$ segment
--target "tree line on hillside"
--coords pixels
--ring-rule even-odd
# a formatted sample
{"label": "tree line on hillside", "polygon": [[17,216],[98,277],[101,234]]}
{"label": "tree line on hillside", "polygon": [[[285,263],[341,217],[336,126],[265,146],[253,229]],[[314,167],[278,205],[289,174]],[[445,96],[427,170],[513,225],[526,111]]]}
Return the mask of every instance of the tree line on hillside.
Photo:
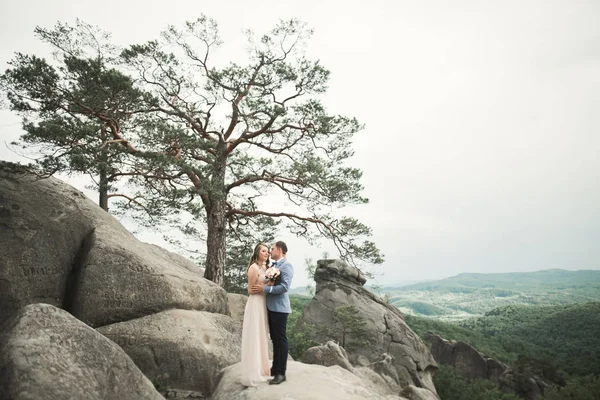
{"label": "tree line on hillside", "polygon": [[[483,353],[511,365],[515,369],[533,374],[554,385],[551,389],[547,390],[543,398],[552,400],[563,399],[591,400],[597,399],[600,392],[600,344],[597,339],[600,328],[600,301],[562,306],[508,306],[492,310],[482,317],[466,320],[457,324],[452,324],[425,318],[406,315],[406,322],[422,338],[426,332],[436,333],[447,339],[459,340],[468,343]],[[436,388],[440,388],[441,400],[475,399],[481,397],[469,397],[468,393],[475,387],[484,392],[486,384],[479,382],[470,382],[456,375],[451,369],[442,368],[435,378]],[[485,398],[494,399],[503,399],[500,394],[489,392]]]}

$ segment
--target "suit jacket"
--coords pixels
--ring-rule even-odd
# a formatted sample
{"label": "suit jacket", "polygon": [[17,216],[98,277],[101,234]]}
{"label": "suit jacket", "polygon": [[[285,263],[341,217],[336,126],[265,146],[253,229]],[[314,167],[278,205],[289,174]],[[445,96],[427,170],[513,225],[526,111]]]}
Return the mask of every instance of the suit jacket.
{"label": "suit jacket", "polygon": [[278,262],[278,267],[280,271],[280,275],[274,286],[265,286],[264,291],[266,295],[266,299],[267,309],[270,311],[291,314],[291,307],[288,293],[294,273],[292,264],[288,262],[287,258],[285,258],[282,263]]}

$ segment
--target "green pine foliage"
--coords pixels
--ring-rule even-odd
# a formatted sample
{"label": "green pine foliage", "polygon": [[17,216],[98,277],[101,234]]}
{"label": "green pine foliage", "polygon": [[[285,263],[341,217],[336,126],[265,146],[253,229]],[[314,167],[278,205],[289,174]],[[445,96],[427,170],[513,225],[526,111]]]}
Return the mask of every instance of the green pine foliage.
{"label": "green pine foliage", "polygon": [[483,317],[464,321],[460,325],[491,338],[501,343],[504,348],[511,353],[538,359],[550,359],[566,372],[571,375],[600,374],[600,346],[597,341],[600,334],[600,301],[562,306],[537,307],[527,306],[510,306],[492,310]]}
{"label": "green pine foliage", "polygon": [[575,377],[567,381],[566,385],[563,387],[555,387],[551,388],[544,393],[544,400],[600,400],[600,377],[591,375],[581,377]]}
{"label": "green pine foliage", "polygon": [[451,339],[465,342],[476,348],[478,351],[507,363],[515,362],[517,355],[506,349],[498,338],[491,338],[479,332],[454,324],[437,320],[409,315],[405,315],[405,319],[407,323],[414,332],[422,338],[428,332],[437,334],[446,339]]}
{"label": "green pine foliage", "polygon": [[[384,258],[371,239],[371,229],[353,217],[342,217],[337,211],[347,206],[366,204],[369,200],[362,195],[362,172],[351,164],[353,137],[364,127],[356,118],[330,113],[321,100],[328,87],[330,72],[316,59],[309,59],[304,50],[313,32],[300,20],[279,21],[273,29],[257,36],[246,30],[247,53],[242,64],[215,62],[212,57],[221,43],[217,22],[202,15],[180,27],[168,26],[157,39],[119,49],[111,43],[110,34],[78,21],[75,26],[59,23],[51,29],[36,28],[37,36],[54,51],[55,58],[51,60],[17,52],[0,78],[0,88],[6,95],[10,109],[21,116],[25,130],[18,144],[40,157],[38,164],[48,173],[74,172],[92,175],[99,193],[99,204],[107,211],[109,199],[122,198],[121,209],[130,217],[140,215],[146,226],[180,225],[181,231],[196,243],[205,242],[204,277],[224,286],[229,238],[242,236],[266,218],[286,223],[289,232],[309,240],[328,238],[347,262],[381,264]],[[262,200],[276,192],[294,207],[282,201],[275,205]],[[238,287],[240,274],[229,276]]]}
{"label": "green pine foliage", "polygon": [[306,305],[311,301],[311,297],[299,295],[290,295],[290,300],[292,309],[292,313],[289,315],[287,325],[288,326],[287,333],[289,349],[289,353],[293,359],[298,360],[306,350],[312,347],[320,345],[320,343],[315,340],[317,328],[313,325],[310,325],[303,323],[299,326],[298,321],[302,316]]}
{"label": "green pine foliage", "polygon": [[368,342],[364,338],[367,331],[367,325],[365,320],[360,314],[355,306],[351,304],[347,304],[336,308],[333,313],[334,326],[329,329],[329,334],[333,339],[338,341],[342,347],[348,350],[351,350],[358,347],[368,346]]}
{"label": "green pine foliage", "polygon": [[481,379],[469,380],[454,372],[453,368],[446,366],[440,366],[436,372],[433,381],[441,400],[521,400],[521,398],[513,394],[504,393],[497,388],[495,384],[488,380]]}
{"label": "green pine foliage", "polygon": [[481,317],[464,321],[457,325],[420,317],[406,316],[407,324],[422,338],[426,332],[439,334],[442,338],[464,341],[483,353],[506,363],[519,370],[527,371],[550,383],[562,386],[572,378],[600,374],[600,344],[597,339],[600,333],[600,303],[593,302],[581,304],[543,307],[537,306],[508,306],[493,310]]}

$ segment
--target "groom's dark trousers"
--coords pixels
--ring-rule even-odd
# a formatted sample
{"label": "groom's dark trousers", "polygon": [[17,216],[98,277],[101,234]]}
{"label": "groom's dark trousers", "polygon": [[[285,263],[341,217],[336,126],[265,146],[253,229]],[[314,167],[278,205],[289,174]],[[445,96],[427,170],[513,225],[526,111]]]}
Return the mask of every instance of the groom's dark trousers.
{"label": "groom's dark trousers", "polygon": [[288,354],[288,343],[286,334],[287,320],[289,314],[271,311],[268,311],[268,321],[271,339],[273,344],[273,362],[271,370],[271,376],[279,375],[285,375],[286,371]]}
{"label": "groom's dark trousers", "polygon": [[[276,265],[280,271],[280,275],[277,279],[274,286],[264,286],[263,289],[266,295],[266,302],[268,313],[268,321],[270,334],[273,345],[273,364],[271,370],[271,376],[281,375],[285,376],[287,364],[288,350],[288,345],[286,331],[288,316],[292,311],[288,293],[293,277],[293,267],[284,256],[283,260],[278,260]],[[269,383],[279,384],[284,380],[276,379]]]}

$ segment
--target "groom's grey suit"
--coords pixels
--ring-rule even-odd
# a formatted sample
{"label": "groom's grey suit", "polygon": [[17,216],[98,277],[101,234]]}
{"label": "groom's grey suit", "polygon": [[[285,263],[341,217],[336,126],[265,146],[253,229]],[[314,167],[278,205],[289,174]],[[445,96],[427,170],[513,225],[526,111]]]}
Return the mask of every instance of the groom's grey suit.
{"label": "groom's grey suit", "polygon": [[264,290],[267,295],[266,297],[267,309],[270,311],[291,314],[291,307],[288,293],[294,273],[292,264],[288,262],[287,257],[277,261],[276,268],[280,269],[280,274],[274,286],[265,286]]}
{"label": "groom's grey suit", "polygon": [[273,364],[271,370],[271,375],[285,375],[287,365],[288,347],[286,332],[288,314],[292,312],[288,293],[293,276],[293,265],[287,261],[287,257],[277,261],[276,266],[280,271],[280,275],[276,281],[274,286],[265,286],[264,291],[266,295],[266,301],[268,312],[268,319],[271,338],[273,345]]}

